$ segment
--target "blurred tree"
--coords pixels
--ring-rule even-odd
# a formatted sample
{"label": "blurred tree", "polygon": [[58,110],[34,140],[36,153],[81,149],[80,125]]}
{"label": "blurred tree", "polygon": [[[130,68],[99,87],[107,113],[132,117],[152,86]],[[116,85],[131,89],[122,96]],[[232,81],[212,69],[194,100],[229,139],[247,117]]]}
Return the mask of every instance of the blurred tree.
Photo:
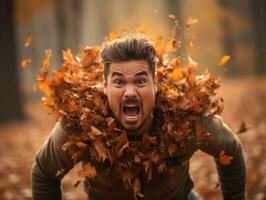
{"label": "blurred tree", "polygon": [[218,0],[218,1],[220,5],[223,10],[223,14],[221,16],[220,14],[220,19],[221,29],[223,33],[222,42],[222,43],[224,47],[225,54],[229,54],[232,58],[230,62],[232,67],[230,69],[227,74],[228,74],[231,76],[235,76],[238,74],[237,69],[236,56],[236,52],[235,41],[234,36],[233,25],[230,20],[230,15],[229,17],[227,13],[231,13],[228,11],[231,11],[232,13],[233,8],[233,4],[236,2],[229,0]]}
{"label": "blurred tree", "polygon": [[59,51],[68,49],[69,48],[75,52],[77,52],[79,48],[80,34],[80,21],[82,1],[80,0],[69,1],[61,0],[56,0],[55,3],[55,12],[56,16],[55,16],[57,27],[56,26],[58,37],[57,35],[58,41],[58,47],[57,47]]}
{"label": "blurred tree", "polygon": [[249,0],[250,4],[251,4],[252,14],[252,19],[254,27],[255,48],[255,66],[256,74],[259,75],[266,74],[266,58],[265,60],[266,52],[266,11],[265,13],[266,5],[266,1],[264,0]]}
{"label": "blurred tree", "polygon": [[[186,61],[186,46],[185,39],[186,39],[183,31],[185,26],[183,14],[182,9],[182,1],[178,0],[167,0],[166,2],[166,6],[168,14],[172,14],[175,15],[178,23],[177,22],[176,33],[176,38],[181,42],[180,46],[181,45],[179,50],[178,55],[181,59]],[[170,28],[172,28],[171,26]]]}
{"label": "blurred tree", "polygon": [[14,24],[13,15],[14,8],[13,7],[13,0],[0,0],[0,22],[1,26],[0,37],[0,87],[1,94],[0,105],[0,122],[5,122],[14,119],[21,119],[23,116],[22,105],[22,101],[21,94],[19,88],[19,81],[17,69],[17,54],[15,44]]}

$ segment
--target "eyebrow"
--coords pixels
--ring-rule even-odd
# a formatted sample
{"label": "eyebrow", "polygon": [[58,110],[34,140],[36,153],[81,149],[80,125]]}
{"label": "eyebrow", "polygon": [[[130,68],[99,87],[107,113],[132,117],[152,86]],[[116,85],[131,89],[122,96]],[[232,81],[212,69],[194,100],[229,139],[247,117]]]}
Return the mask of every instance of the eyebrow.
{"label": "eyebrow", "polygon": [[135,76],[142,76],[143,75],[148,76],[147,72],[146,71],[143,71],[136,73]]}
{"label": "eyebrow", "polygon": [[115,76],[124,76],[122,73],[118,72],[114,71],[116,72],[113,72],[111,78]]}
{"label": "eyebrow", "polygon": [[[112,74],[111,78],[115,76],[119,76],[123,77],[124,76],[123,73],[121,73],[116,71],[115,70]],[[138,76],[142,76],[143,75],[148,76],[148,75],[146,71],[142,71],[137,73],[136,72],[135,77]]]}

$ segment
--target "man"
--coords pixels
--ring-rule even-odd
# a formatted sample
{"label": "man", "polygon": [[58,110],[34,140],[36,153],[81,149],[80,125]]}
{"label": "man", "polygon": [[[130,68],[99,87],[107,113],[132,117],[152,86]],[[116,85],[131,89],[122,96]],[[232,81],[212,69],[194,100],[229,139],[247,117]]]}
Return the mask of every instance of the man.
{"label": "man", "polygon": [[[145,132],[151,133],[158,126],[157,117],[154,112],[157,89],[157,79],[155,71],[156,57],[156,52],[154,47],[148,40],[138,37],[129,36],[115,40],[106,44],[101,53],[102,58],[104,65],[104,92],[108,99],[110,110],[120,126],[125,129],[129,140],[139,140]],[[188,160],[196,150],[200,149],[214,157],[219,175],[223,198],[228,199],[241,200],[245,198],[245,167],[241,145],[239,141],[219,116],[209,117],[202,115],[201,122],[201,126],[212,135],[212,139],[204,141],[204,144],[197,144],[197,148],[192,148],[185,153]],[[48,199],[61,199],[61,195],[60,182],[63,177],[73,166],[73,162],[68,154],[58,147],[65,143],[64,136],[65,132],[62,127],[62,121],[57,123],[48,140],[39,151],[36,157],[36,162],[33,167],[32,172],[32,181],[33,199],[37,200]],[[180,156],[170,160],[169,165],[174,166],[174,173],[170,174],[165,172],[154,172],[152,179],[148,182],[143,182],[142,191],[144,194],[143,199],[187,200],[198,199],[192,190],[193,184],[188,172],[189,162],[179,162]],[[93,185],[94,189],[90,192],[88,189],[88,181],[85,179],[85,189],[88,193],[89,199],[96,200],[102,200],[109,199],[111,200],[134,199],[133,193],[125,189],[121,181],[114,178],[111,172],[108,174],[97,174],[93,181]],[[218,161],[221,150],[233,157],[230,164],[224,166]],[[64,173],[60,176],[56,176],[57,172],[64,169]]]}

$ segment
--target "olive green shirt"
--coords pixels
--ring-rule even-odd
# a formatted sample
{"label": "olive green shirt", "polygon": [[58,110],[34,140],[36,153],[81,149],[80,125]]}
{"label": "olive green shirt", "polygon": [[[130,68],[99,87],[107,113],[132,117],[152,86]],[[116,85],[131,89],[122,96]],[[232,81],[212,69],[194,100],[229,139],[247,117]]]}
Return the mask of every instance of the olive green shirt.
{"label": "olive green shirt", "polygon": [[[152,180],[148,182],[144,182],[143,188],[144,194],[144,200],[188,200],[191,191],[193,187],[193,183],[189,175],[189,162],[181,162],[184,158],[191,157],[195,151],[199,149],[210,155],[214,158],[219,176],[223,199],[228,200],[241,200],[245,199],[245,166],[242,149],[240,142],[237,138],[219,116],[214,117],[202,117],[201,123],[202,127],[206,130],[213,136],[213,140],[206,140],[191,151],[187,152],[178,152],[174,159],[169,159],[169,164],[174,170],[166,173],[154,171]],[[64,142],[64,136],[65,132],[58,121],[50,136],[43,146],[41,147],[36,156],[36,161],[32,168],[32,191],[34,200],[57,200],[62,198],[61,189],[61,180],[66,173],[74,166],[73,162],[67,153],[59,148]],[[114,174],[110,170],[110,174],[97,174],[93,181],[93,192],[87,191],[87,182],[85,179],[85,191],[88,192],[88,196],[93,200],[134,200],[132,193],[126,190],[122,181],[116,178]],[[226,165],[220,164],[219,157],[221,150],[224,150],[225,154],[233,157],[230,164]],[[56,176],[57,171],[64,169],[64,173],[59,176]]]}

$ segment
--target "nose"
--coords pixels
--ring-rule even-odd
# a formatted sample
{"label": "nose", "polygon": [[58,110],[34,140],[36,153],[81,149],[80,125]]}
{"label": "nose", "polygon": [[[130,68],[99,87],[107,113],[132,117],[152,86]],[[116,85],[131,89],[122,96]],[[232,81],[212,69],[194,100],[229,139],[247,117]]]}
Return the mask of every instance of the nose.
{"label": "nose", "polygon": [[137,97],[137,95],[136,88],[134,86],[130,85],[128,87],[127,85],[124,95],[125,98],[133,98]]}

